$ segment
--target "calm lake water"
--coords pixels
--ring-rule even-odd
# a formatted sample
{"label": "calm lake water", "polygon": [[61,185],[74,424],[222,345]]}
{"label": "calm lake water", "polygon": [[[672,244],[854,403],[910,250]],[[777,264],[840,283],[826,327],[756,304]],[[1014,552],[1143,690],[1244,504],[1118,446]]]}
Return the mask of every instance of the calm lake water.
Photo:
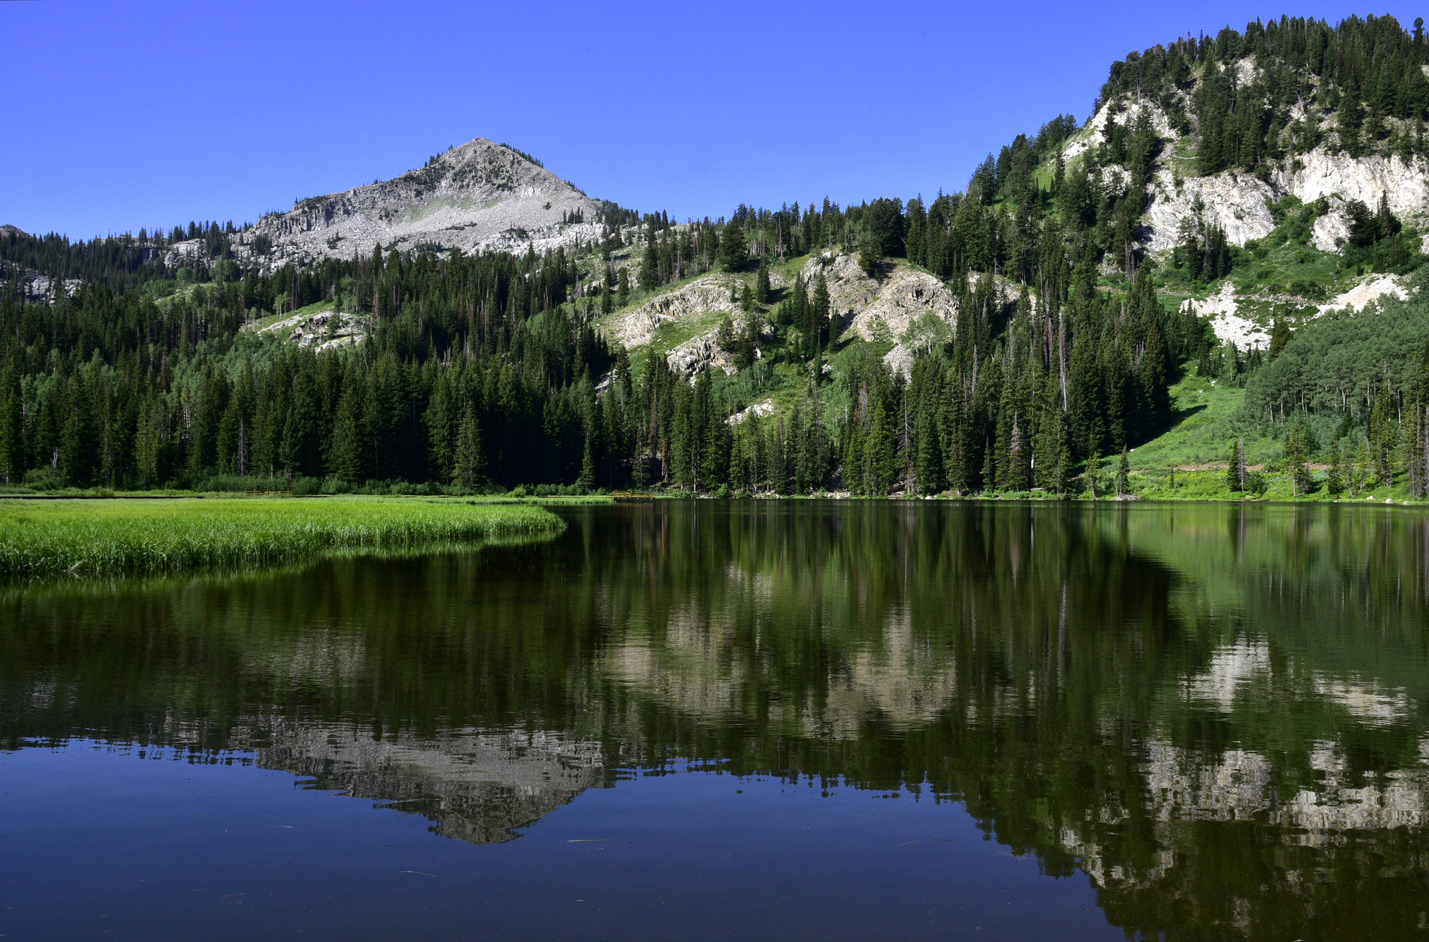
{"label": "calm lake water", "polygon": [[9,939],[168,938],[674,939],[1407,938],[1429,936],[1429,516],[1376,507],[988,505],[784,502],[631,504],[562,510],[571,526],[556,540],[408,558],[336,559],[296,571],[108,585],[0,589],[0,931]]}

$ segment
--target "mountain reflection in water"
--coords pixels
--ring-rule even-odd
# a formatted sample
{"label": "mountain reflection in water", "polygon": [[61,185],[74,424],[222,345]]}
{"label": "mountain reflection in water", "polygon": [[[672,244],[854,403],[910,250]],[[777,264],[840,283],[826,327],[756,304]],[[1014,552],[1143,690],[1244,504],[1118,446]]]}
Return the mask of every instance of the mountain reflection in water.
{"label": "mountain reflection in water", "polygon": [[960,801],[986,833],[1054,875],[1087,872],[1107,919],[1124,930],[1181,939],[1235,933],[1264,938],[1423,933],[1429,908],[1429,735],[1424,716],[1429,697],[1429,521],[1415,512],[1335,507],[961,505],[782,501],[627,504],[564,510],[572,526],[557,540],[404,559],[338,559],[301,572],[122,585],[13,588],[0,597],[0,736],[8,749],[84,738],[186,750],[199,757],[234,752],[307,781],[429,817],[438,833],[476,843],[507,842],[589,788],[619,787],[628,770],[680,770],[702,762],[730,772]]}

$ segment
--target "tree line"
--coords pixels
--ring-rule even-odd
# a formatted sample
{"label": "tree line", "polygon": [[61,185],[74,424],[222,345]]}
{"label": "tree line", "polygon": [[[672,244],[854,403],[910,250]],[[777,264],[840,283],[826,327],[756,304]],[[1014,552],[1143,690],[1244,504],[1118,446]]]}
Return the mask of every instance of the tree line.
{"label": "tree line", "polygon": [[[960,316],[952,336],[924,348],[907,377],[869,354],[831,377],[821,367],[837,338],[823,285],[799,285],[776,298],[765,270],[754,277],[775,325],[765,345],[795,344],[786,357],[808,366],[806,385],[785,417],[731,421],[743,405],[733,384],[702,372],[692,382],[651,351],[636,364],[593,329],[592,290],[604,301],[617,291],[608,284],[588,285],[565,252],[462,255],[374,250],[373,255],[199,285],[164,299],[93,283],[50,303],[0,302],[0,331],[13,339],[0,366],[0,479],[76,486],[145,487],[192,484],[218,473],[275,479],[328,478],[351,487],[381,480],[474,488],[538,484],[599,488],[666,486],[797,492],[838,487],[864,492],[1063,488],[1073,462],[1120,449],[1153,433],[1166,418],[1166,389],[1180,359],[1208,343],[1198,322],[1159,308],[1148,271],[1122,296],[1097,292],[1050,243],[1042,295],[1028,289],[1010,306],[990,275],[958,281]],[[320,353],[264,338],[252,329],[257,319],[327,299],[362,318],[369,337],[355,349]]]}

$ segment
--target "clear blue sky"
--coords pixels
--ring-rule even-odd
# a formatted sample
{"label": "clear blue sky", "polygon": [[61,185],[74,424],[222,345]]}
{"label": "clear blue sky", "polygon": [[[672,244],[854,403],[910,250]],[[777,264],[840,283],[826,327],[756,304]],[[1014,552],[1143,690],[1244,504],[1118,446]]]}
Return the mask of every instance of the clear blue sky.
{"label": "clear blue sky", "polygon": [[524,149],[592,195],[645,211],[665,209],[679,218],[726,215],[740,202],[769,206],[829,197],[841,203],[960,189],[981,157],[1062,111],[1084,119],[1112,61],[1135,49],[1283,13],[1327,18],[1389,12],[1407,26],[1421,11],[1396,5],[1386,10],[1317,2],[1278,6],[1235,2],[967,3],[572,3],[278,2],[210,3],[14,0],[0,3],[5,117],[0,122],[0,223],[79,238],[204,219],[247,221],[306,197],[395,176],[451,145],[480,135]]}

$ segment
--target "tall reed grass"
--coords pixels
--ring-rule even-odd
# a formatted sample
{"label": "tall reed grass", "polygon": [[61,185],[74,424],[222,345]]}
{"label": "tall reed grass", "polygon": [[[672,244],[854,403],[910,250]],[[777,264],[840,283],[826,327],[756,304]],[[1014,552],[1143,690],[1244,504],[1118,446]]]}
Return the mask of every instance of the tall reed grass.
{"label": "tall reed grass", "polygon": [[0,579],[155,574],[214,568],[245,569],[302,561],[337,549],[410,547],[422,544],[559,532],[565,524],[548,510],[529,504],[478,504],[464,501],[423,498],[328,497],[324,498],[136,499],[112,500],[0,500]]}

